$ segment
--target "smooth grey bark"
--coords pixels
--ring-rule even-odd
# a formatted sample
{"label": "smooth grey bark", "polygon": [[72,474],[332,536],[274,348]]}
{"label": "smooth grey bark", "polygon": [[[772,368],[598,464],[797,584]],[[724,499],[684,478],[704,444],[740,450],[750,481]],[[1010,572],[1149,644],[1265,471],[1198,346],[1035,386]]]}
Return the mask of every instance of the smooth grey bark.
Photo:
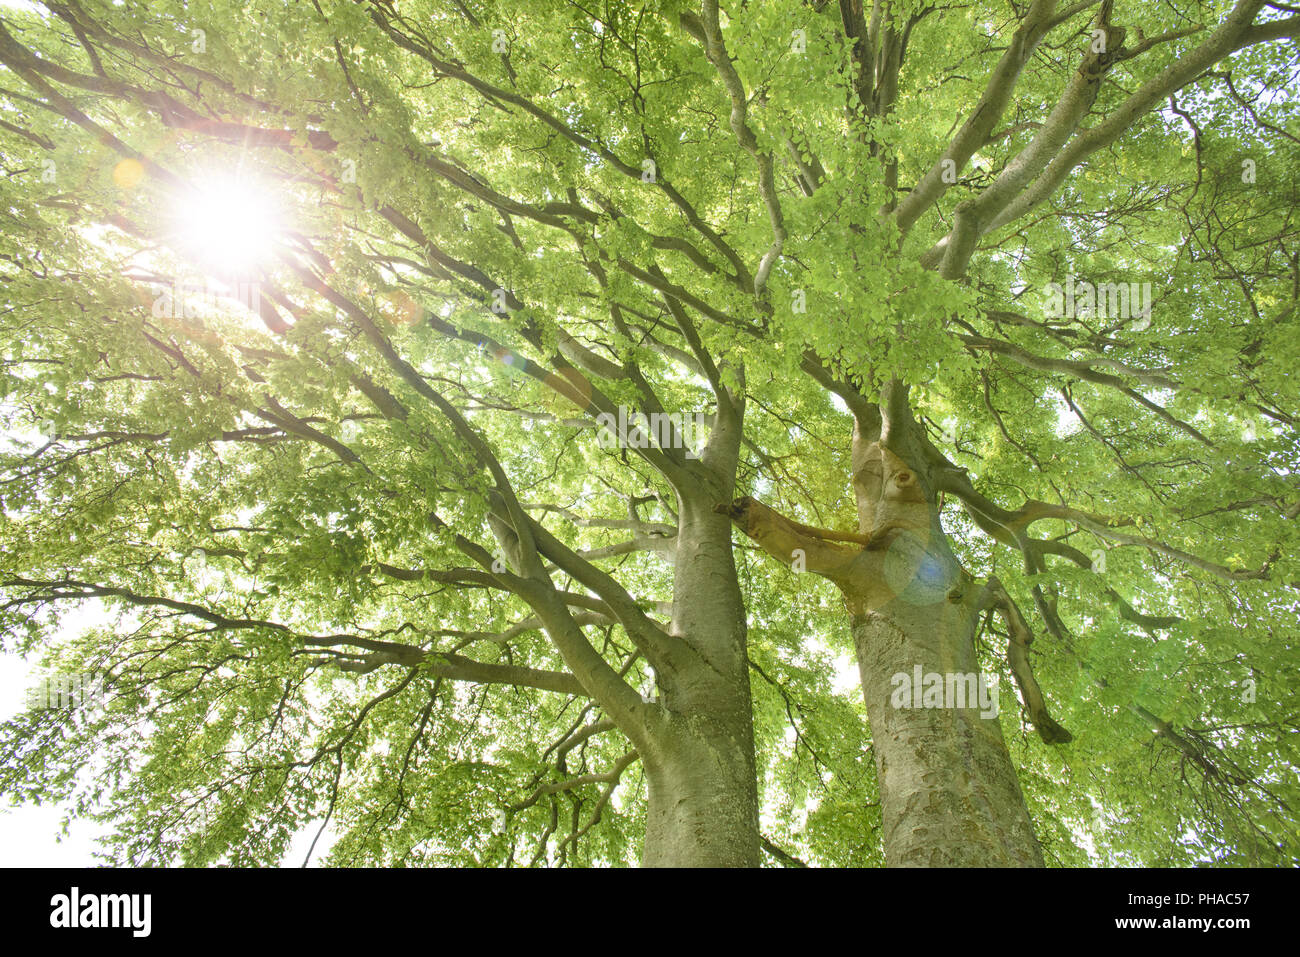
{"label": "smooth grey bark", "polygon": [[720,406],[709,441],[694,472],[695,481],[678,486],[678,529],[675,542],[672,632],[692,650],[657,673],[659,693],[651,728],[652,745],[642,756],[648,784],[647,828],[643,858],[645,866],[756,867],[760,861],[757,782],[748,666],[746,613],[734,562],[730,521],[714,507],[732,496],[743,421],[743,407],[738,394],[719,388]]}
{"label": "smooth grey bark", "polygon": [[959,708],[949,699],[940,707],[898,707],[893,676],[923,674],[978,675],[974,636],[984,594],[955,559],[941,524],[934,486],[926,461],[924,435],[913,420],[902,387],[892,383],[882,404],[879,437],[873,440],[874,424],[854,430],[854,486],[860,529],[869,542],[838,579],[851,615],[853,636],[878,772],[886,863],[891,866],[1043,866],[1043,858],[996,715],[984,716],[976,701]]}
{"label": "smooth grey bark", "polygon": [[919,664],[923,673],[970,674],[978,672],[973,637],[978,610],[969,586],[955,602],[941,595],[936,602],[915,602],[900,598],[880,608],[852,615],[852,630],[877,767],[881,798],[885,857],[888,866],[1043,866],[1042,857],[997,717],[984,717],[975,701],[967,707],[895,707],[893,676],[901,673],[911,677]]}
{"label": "smooth grey bark", "polygon": [[648,866],[714,866],[751,867],[759,864],[758,806],[751,703],[747,661],[745,613],[732,556],[730,523],[707,503],[683,501],[676,555],[673,631],[688,638],[701,660],[659,675],[661,732],[656,752],[645,761],[649,792],[644,863]]}

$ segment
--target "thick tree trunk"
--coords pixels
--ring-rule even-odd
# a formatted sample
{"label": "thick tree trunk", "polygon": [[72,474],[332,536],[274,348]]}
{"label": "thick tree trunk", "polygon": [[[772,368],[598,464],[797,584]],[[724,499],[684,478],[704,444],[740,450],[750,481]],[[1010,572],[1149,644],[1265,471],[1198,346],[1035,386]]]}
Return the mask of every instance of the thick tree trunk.
{"label": "thick tree trunk", "polygon": [[684,637],[700,659],[659,675],[661,733],[656,735],[656,753],[643,756],[649,787],[644,863],[648,866],[706,866],[751,867],[759,864],[758,805],[750,691],[747,666],[745,613],[732,556],[730,522],[705,501],[683,501],[677,534],[673,632]]}
{"label": "thick tree trunk", "polygon": [[1043,866],[1043,859],[996,716],[997,693],[989,679],[982,695],[973,635],[982,609],[996,606],[1010,616],[1012,670],[1045,741],[1068,741],[1070,736],[1047,715],[1027,662],[1028,628],[995,578],[979,588],[955,558],[941,524],[936,494],[935,457],[907,407],[906,389],[893,382],[886,388],[878,411],[862,403],[857,410],[853,447],[853,484],[859,520],[858,533],[842,533],[795,523],[748,497],[723,508],[767,553],[796,568],[823,575],[839,586],[849,611],[877,766],[882,805],[885,855],[889,866]]}
{"label": "thick tree trunk", "polygon": [[673,729],[672,741],[654,759],[645,763],[649,789],[643,865],[654,867],[756,867],[759,862],[757,797],[750,722],[732,721],[721,725],[708,715],[692,715],[683,719],[684,725]]}
{"label": "thick tree trunk", "polygon": [[[980,707],[974,633],[984,596],[954,557],[940,522],[933,486],[921,448],[921,435],[900,396],[882,405],[883,429],[875,442],[859,428],[854,437],[855,495],[866,546],[836,577],[849,609],[880,784],[886,863],[891,866],[1043,866],[1042,856],[1001,731],[996,707]],[[942,690],[932,698],[923,695],[925,675],[939,675]],[[984,699],[997,702],[995,690]]]}
{"label": "thick tree trunk", "polygon": [[1042,857],[996,715],[985,714],[976,699],[959,708],[946,699],[940,707],[897,707],[903,683],[894,677],[903,674],[912,683],[919,664],[922,674],[969,675],[977,673],[972,630],[977,615],[968,594],[955,602],[942,598],[934,605],[917,605],[898,600],[882,608],[853,614],[852,628],[877,767],[882,806],[884,850],[888,866],[1043,866]]}

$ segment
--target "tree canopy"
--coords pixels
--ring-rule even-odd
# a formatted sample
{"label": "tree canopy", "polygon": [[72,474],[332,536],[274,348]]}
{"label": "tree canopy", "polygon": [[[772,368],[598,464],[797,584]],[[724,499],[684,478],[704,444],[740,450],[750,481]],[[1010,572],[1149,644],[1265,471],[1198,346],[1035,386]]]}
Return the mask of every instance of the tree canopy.
{"label": "tree canopy", "polygon": [[[690,737],[727,729],[726,787],[755,790],[757,812],[714,782],[699,793],[772,864],[877,866],[886,863],[879,778],[845,601],[803,563],[722,522],[753,501],[848,552],[870,548],[852,436],[877,439],[918,470],[961,569],[1000,588],[973,635],[981,671],[1003,676],[999,724],[1047,864],[1297,864],[1297,746],[1300,282],[1299,11],[1280,2],[704,2],[119,2],[69,0],[0,15],[0,405],[8,422],[0,455],[0,607],[4,651],[43,655],[51,669],[105,676],[103,711],[30,710],[3,726],[3,792],[111,822],[103,851],[117,863],[276,864],[303,829],[330,831],[327,864],[633,865],[684,839],[652,806],[698,758]],[[707,861],[758,863],[744,848]]]}

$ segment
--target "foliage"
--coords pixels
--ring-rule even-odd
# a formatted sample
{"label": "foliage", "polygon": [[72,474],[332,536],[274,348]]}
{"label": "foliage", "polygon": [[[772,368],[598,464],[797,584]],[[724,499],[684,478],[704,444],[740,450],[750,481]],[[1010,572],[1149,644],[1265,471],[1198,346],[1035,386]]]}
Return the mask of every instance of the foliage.
{"label": "foliage", "polygon": [[[107,673],[111,695],[102,715],[31,710],[4,726],[0,788],[21,800],[54,800],[114,824],[105,854],[132,863],[275,864],[298,832],[329,828],[331,864],[635,864],[641,856],[647,789],[630,743],[586,693],[537,686],[572,677],[570,661],[507,578],[524,574],[495,531],[503,477],[530,515],[662,624],[673,600],[674,463],[599,444],[595,414],[622,406],[714,416],[728,388],[747,401],[736,487],[811,525],[853,528],[848,413],[834,382],[869,395],[892,377],[908,382],[917,418],[984,496],[1012,510],[1026,500],[1065,504],[1106,522],[1051,518],[1034,525],[1051,558],[1038,568],[948,500],[943,517],[961,561],[977,578],[996,573],[1032,619],[1037,676],[1073,744],[1049,747],[1027,732],[993,624],[982,633],[984,667],[1004,673],[1002,722],[1050,863],[1293,864],[1297,859],[1297,431],[1300,152],[1294,40],[1245,43],[1138,115],[1027,214],[993,231],[955,279],[926,256],[1041,130],[1092,35],[1093,3],[1057,23],[1017,80],[1013,103],[943,193],[904,229],[893,214],[966,122],[1026,12],[1006,4],[897,2],[891,14],[910,31],[895,101],[871,109],[856,98],[862,60],[833,3],[730,3],[719,22],[745,107],[739,113],[685,3],[173,2],[81,0],[3,16],[0,397],[9,424],[0,461],[3,651],[44,655],[52,669]],[[777,566],[739,538],[764,837],[798,859],[821,865],[881,865],[877,779],[845,619],[831,587]],[[269,188],[288,225],[273,257],[222,275],[185,245],[202,223],[178,222],[188,191],[216,174]],[[1116,8],[1135,53],[1113,65],[1082,128],[1097,129],[1231,15],[1221,2]],[[623,615],[570,571],[550,570],[592,648],[639,693],[653,682]],[[1041,292],[1067,279],[1152,284],[1151,317],[1046,316]],[[205,276],[257,287],[261,304],[159,316],[159,288]],[[775,234],[767,192],[778,196],[784,240],[769,276],[756,278]]]}

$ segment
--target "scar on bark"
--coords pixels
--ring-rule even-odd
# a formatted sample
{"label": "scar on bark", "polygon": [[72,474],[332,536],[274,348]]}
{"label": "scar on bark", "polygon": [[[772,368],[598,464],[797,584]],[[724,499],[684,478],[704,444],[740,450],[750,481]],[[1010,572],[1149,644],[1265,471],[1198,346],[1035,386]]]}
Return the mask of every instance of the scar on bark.
{"label": "scar on bark", "polygon": [[996,577],[990,577],[985,587],[981,610],[991,608],[999,610],[1007,624],[1009,633],[1007,656],[1009,665],[1033,724],[1041,739],[1047,744],[1068,743],[1073,740],[1073,735],[1050,716],[1040,687],[1034,675],[1028,655],[1028,650],[1034,636],[1013,599]]}

